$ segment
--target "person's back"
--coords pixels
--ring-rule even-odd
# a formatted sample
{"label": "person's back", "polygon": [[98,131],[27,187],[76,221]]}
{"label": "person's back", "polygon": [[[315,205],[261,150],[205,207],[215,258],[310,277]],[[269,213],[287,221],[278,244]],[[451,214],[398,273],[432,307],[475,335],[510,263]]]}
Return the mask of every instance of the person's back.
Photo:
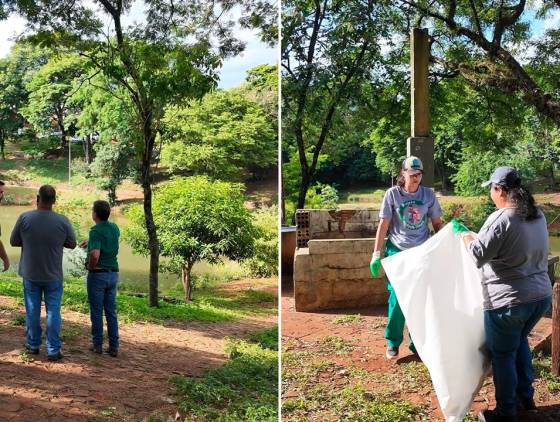
{"label": "person's back", "polygon": [[101,221],[90,229],[88,245],[88,252],[97,248],[100,252],[99,259],[96,265],[96,268],[110,270],[117,273],[119,269],[118,262],[118,258],[120,231],[116,224],[107,220],[108,221]]}
{"label": "person's back", "polygon": [[92,218],[95,224],[90,230],[89,239],[81,243],[80,246],[88,249],[86,266],[88,270],[87,283],[88,298],[90,306],[90,317],[92,325],[92,345],[90,350],[97,354],[102,354],[103,336],[103,311],[105,313],[109,346],[106,350],[112,357],[117,357],[119,346],[118,324],[116,306],[116,298],[119,270],[117,256],[119,248],[119,243],[120,232],[117,225],[108,221],[111,210],[109,203],[105,201],[99,200],[94,202],[92,209]]}
{"label": "person's back", "polygon": [[32,210],[21,215],[16,223],[12,236],[15,241],[19,240],[22,247],[22,251],[18,274],[23,278],[32,281],[47,281],[62,280],[63,276],[62,262],[64,245],[69,246],[73,232],[72,227],[67,218],[50,210]]}
{"label": "person's back", "polygon": [[[481,229],[479,233],[480,244],[474,243],[472,253],[478,260],[478,266],[481,267],[485,301],[484,305],[485,309],[495,309],[506,306],[536,301],[551,295],[551,285],[548,275],[548,234],[544,215],[539,210],[539,218],[527,220],[519,216],[513,208],[502,208],[493,213]],[[481,265],[484,261],[487,265]],[[494,258],[488,259],[489,255]]]}
{"label": "person's back", "polygon": [[52,211],[53,205],[56,201],[56,190],[51,186],[45,185],[40,187],[37,199],[37,210],[26,212],[19,217],[12,231],[10,239],[11,246],[22,247],[19,272],[23,279],[24,297],[26,312],[26,332],[27,342],[26,347],[29,353],[38,355],[42,340],[41,319],[41,303],[44,298],[47,316],[46,320],[47,352],[49,360],[59,361],[63,356],[60,351],[62,343],[60,339],[61,323],[60,307],[63,289],[63,274],[62,263],[64,247],[75,248],[76,242],[74,231],[67,218]]}

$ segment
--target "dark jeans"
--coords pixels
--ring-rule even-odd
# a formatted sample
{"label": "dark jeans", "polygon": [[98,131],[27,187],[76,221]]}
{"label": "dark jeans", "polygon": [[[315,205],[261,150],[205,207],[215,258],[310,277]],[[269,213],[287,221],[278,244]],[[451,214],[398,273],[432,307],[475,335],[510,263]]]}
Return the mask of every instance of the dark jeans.
{"label": "dark jeans", "polygon": [[118,350],[119,346],[118,325],[116,309],[116,295],[118,279],[118,273],[112,272],[95,273],[89,272],[87,278],[87,286],[88,298],[90,306],[90,315],[92,326],[92,342],[94,347],[101,347],[103,343],[103,310],[104,310],[107,323],[107,328],[110,349]]}
{"label": "dark jeans", "polygon": [[513,416],[517,414],[517,396],[524,399],[532,399],[534,392],[533,386],[534,374],[532,363],[532,357],[529,347],[527,336],[545,312],[551,307],[551,297],[536,302],[523,304],[508,308],[501,308],[484,312],[484,320],[487,345],[490,351],[497,408],[500,413],[507,416]]}
{"label": "dark jeans", "polygon": [[48,355],[55,355],[60,351],[61,345],[60,335],[61,329],[61,315],[60,311],[63,288],[63,284],[62,280],[47,282],[34,282],[23,279],[24,293],[24,300],[26,312],[26,331],[27,343],[30,348],[37,349],[41,346],[41,337],[42,333],[40,321],[42,299],[44,298],[46,313],[46,350]]}

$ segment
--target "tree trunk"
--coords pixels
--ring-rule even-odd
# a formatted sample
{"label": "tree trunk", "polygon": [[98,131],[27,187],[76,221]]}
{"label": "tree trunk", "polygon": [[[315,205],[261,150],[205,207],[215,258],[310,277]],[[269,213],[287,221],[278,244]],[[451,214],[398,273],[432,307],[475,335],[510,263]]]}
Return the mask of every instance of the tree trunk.
{"label": "tree trunk", "polygon": [[182,266],[182,282],[184,289],[184,298],[185,302],[188,302],[192,300],[192,281],[191,277],[192,265],[187,264]]}
{"label": "tree trunk", "polygon": [[0,149],[2,160],[5,160],[5,133],[4,129],[1,129],[0,132]]}
{"label": "tree trunk", "polygon": [[144,197],[143,206],[145,217],[145,221],[148,237],[148,247],[150,255],[149,292],[149,305],[158,307],[158,281],[159,259],[159,243],[152,210],[152,191],[151,160],[155,139],[152,128],[151,109],[144,119],[143,136],[144,134],[144,149],[142,157],[141,170],[141,181]]}
{"label": "tree trunk", "polygon": [[108,201],[111,206],[114,206],[116,203],[116,186],[110,186],[108,190]]}
{"label": "tree trunk", "polygon": [[284,181],[282,169],[282,164],[280,161],[280,183],[281,181],[280,192],[281,204],[280,211],[281,225],[285,225],[286,223],[286,216],[285,199],[284,194],[285,196],[284,185]]}
{"label": "tree trunk", "polygon": [[91,134],[89,134],[84,137],[84,141],[83,145],[84,149],[85,160],[88,165],[92,163],[92,149],[91,138]]}
{"label": "tree trunk", "polygon": [[58,119],[58,125],[60,129],[61,133],[61,150],[64,151],[65,151],[68,145],[67,146],[66,139],[67,135],[65,127],[61,116],[59,116]]}
{"label": "tree trunk", "polygon": [[300,185],[298,197],[297,209],[301,209],[305,208],[305,201],[307,193],[307,192],[309,188],[311,177],[307,174],[303,168],[301,173],[302,179]]}

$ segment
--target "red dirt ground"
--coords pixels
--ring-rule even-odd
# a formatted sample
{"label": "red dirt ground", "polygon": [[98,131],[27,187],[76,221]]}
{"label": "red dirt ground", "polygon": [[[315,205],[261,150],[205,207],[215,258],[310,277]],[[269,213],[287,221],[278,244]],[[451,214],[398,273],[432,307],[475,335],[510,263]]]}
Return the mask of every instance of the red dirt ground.
{"label": "red dirt ground", "polygon": [[[364,369],[370,373],[391,374],[395,373],[400,365],[414,361],[421,362],[411,354],[404,343],[400,350],[400,359],[389,361],[385,358],[386,343],[383,335],[386,323],[386,306],[379,306],[362,309],[350,309],[312,313],[296,312],[294,307],[293,292],[284,279],[282,295],[281,322],[283,351],[288,350],[302,352],[315,350],[322,337],[329,336],[336,336],[353,345],[353,350],[346,354],[335,353],[328,355],[322,354],[321,359],[326,359],[335,363],[337,367]],[[535,399],[540,411],[536,413],[520,413],[520,421],[559,421],[560,395],[548,393],[545,380],[537,379],[535,383],[536,392]],[[429,420],[444,420],[435,393],[430,383],[425,388],[396,397],[428,408]],[[474,414],[488,407],[493,408],[495,404],[493,386],[490,376],[475,399],[470,412]],[[329,374],[331,384],[343,384],[348,378],[348,371],[344,369]],[[346,324],[334,324],[333,320],[338,316],[359,314],[361,317],[359,321]],[[299,393],[283,382],[283,400],[298,398]],[[546,320],[539,329],[538,333],[530,340],[533,345],[540,340],[548,329]],[[372,381],[366,386],[373,390],[387,387],[387,383]],[[312,415],[307,415],[307,420],[322,420]]]}
{"label": "red dirt ground", "polygon": [[195,377],[202,375],[205,370],[223,365],[228,357],[224,352],[224,337],[246,337],[250,333],[273,325],[276,321],[276,316],[247,318],[233,322],[175,322],[162,325],[146,323],[120,324],[121,350],[118,358],[94,354],[88,351],[90,343],[89,330],[90,324],[88,315],[72,312],[63,312],[63,333],[70,333],[63,347],[64,359],[59,362],[48,362],[43,348],[38,356],[24,354],[24,327],[11,325],[14,317],[24,315],[24,310],[12,298],[0,296],[0,421],[141,421],[154,414],[167,420],[183,420],[177,411],[172,386],[168,381],[173,374]]}

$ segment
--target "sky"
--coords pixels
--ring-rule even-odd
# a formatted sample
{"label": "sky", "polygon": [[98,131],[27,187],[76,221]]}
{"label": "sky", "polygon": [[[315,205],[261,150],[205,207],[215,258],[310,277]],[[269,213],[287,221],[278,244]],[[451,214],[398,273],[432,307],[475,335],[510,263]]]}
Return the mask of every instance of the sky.
{"label": "sky", "polygon": [[[218,87],[224,89],[239,85],[246,78],[246,71],[260,64],[273,64],[277,63],[277,52],[276,48],[272,48],[260,41],[256,31],[246,29],[238,28],[235,32],[238,38],[246,43],[246,47],[243,53],[235,57],[225,60],[220,73],[220,79]],[[17,15],[11,15],[8,19],[0,22],[0,58],[6,57],[9,53],[11,47],[14,43],[14,39],[19,35],[23,33],[25,28],[25,19]],[[123,20],[123,25],[127,25],[142,20],[144,5],[142,1],[136,1],[128,15]],[[103,18],[103,21],[109,22],[109,18]],[[87,1],[93,6],[95,4],[91,1]]]}

